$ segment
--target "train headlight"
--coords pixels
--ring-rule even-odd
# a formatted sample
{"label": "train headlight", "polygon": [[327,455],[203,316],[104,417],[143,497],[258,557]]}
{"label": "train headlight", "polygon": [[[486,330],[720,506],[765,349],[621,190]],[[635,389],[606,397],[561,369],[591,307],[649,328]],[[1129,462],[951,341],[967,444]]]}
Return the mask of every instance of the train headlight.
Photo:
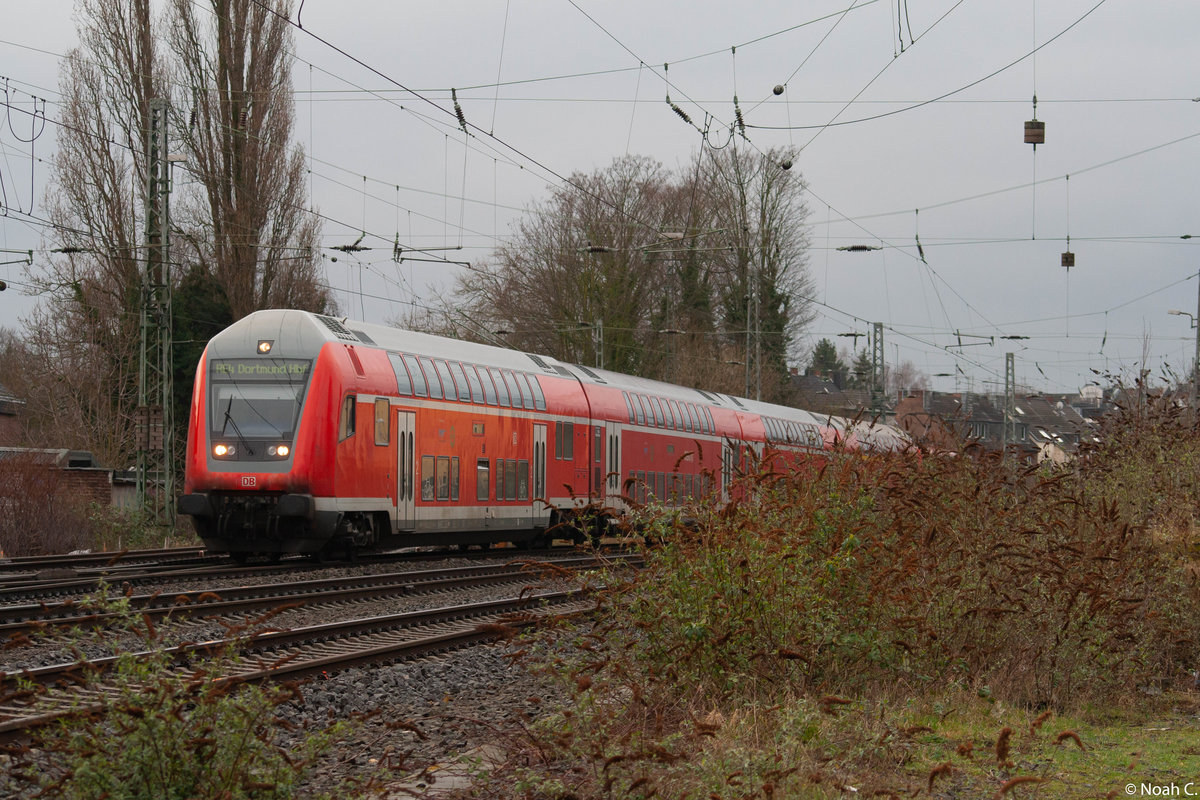
{"label": "train headlight", "polygon": [[273,344],[273,340],[259,340],[257,346],[257,350],[259,354],[268,354],[272,351]]}
{"label": "train headlight", "polygon": [[234,446],[223,443],[218,443],[213,448],[214,455],[218,457],[230,457],[236,453]]}
{"label": "train headlight", "polygon": [[269,455],[283,458],[287,457],[290,452],[290,448],[285,444],[277,445],[273,445],[268,448]]}

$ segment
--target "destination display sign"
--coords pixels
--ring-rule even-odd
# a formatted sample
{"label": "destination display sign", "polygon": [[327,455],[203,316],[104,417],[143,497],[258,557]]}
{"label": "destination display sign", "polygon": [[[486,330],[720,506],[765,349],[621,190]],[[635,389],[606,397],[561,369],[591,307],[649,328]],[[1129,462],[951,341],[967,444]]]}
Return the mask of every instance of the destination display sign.
{"label": "destination display sign", "polygon": [[303,381],[308,378],[312,365],[311,360],[293,359],[276,359],[223,359],[213,360],[211,364],[211,376],[217,380],[272,380]]}

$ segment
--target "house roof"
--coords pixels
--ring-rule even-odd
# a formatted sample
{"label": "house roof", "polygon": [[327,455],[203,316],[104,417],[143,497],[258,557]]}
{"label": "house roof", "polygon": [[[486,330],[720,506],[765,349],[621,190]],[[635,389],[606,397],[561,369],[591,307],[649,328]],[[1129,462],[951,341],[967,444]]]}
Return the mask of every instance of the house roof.
{"label": "house roof", "polygon": [[21,407],[25,405],[25,401],[14,394],[2,384],[0,384],[0,414],[10,415],[16,415]]}

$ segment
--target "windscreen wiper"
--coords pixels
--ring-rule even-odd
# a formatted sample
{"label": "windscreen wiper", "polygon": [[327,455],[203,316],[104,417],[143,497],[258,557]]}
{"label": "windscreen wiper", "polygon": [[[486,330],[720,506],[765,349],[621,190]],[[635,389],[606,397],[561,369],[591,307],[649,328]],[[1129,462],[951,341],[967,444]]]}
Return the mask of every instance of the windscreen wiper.
{"label": "windscreen wiper", "polygon": [[228,401],[224,413],[223,425],[219,435],[224,436],[227,427],[232,425],[239,442],[245,449],[248,455],[254,455],[254,452],[240,430],[236,422],[231,415],[231,408],[233,397],[231,396]]}

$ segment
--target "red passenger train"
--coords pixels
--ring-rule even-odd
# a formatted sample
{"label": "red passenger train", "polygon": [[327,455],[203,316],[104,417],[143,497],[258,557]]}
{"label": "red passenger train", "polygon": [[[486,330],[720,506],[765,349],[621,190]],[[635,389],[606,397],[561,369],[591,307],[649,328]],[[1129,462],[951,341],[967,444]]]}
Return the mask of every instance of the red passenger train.
{"label": "red passenger train", "polygon": [[713,492],[725,497],[744,448],[769,444],[787,458],[812,457],[841,439],[878,449],[905,446],[901,434],[879,427],[857,434],[834,419],[820,420],[807,412],[564,363],[548,357],[292,310],[266,310],[249,315],[211,339],[198,366],[189,423],[185,484],[178,511],[190,515],[207,548],[242,559],[257,554],[348,552],[367,547],[541,541],[560,523],[575,523],[583,509],[602,509],[601,520],[618,519],[633,501],[676,504]]}

